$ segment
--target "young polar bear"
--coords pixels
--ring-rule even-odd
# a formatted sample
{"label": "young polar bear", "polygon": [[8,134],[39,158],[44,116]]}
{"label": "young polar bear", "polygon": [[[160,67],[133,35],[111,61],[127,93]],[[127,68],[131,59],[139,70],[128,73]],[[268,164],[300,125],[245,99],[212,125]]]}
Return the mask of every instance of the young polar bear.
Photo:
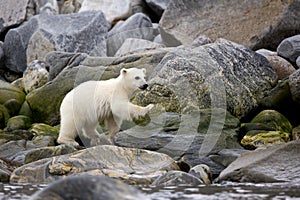
{"label": "young polar bear", "polygon": [[146,69],[129,68],[131,69],[122,69],[119,76],[116,78],[103,81],[90,81],[82,83],[67,94],[63,100],[60,108],[61,122],[60,132],[57,141],[60,144],[67,144],[77,147],[80,145],[75,141],[75,137],[81,133],[90,138],[93,138],[99,134],[96,129],[96,128],[100,121],[104,121],[109,131],[109,136],[111,141],[113,143],[115,135],[120,129],[123,120],[129,120],[137,117],[146,115],[148,111],[152,109],[154,105],[150,104],[145,107],[138,106],[131,103],[130,100],[138,89],[144,90],[149,86],[145,80]]}

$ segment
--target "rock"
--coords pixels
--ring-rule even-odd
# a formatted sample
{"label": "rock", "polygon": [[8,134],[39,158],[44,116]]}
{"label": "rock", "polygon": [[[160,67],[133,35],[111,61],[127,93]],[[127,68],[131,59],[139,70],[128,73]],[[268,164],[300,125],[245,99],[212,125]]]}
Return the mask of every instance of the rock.
{"label": "rock", "polygon": [[206,35],[213,40],[220,38],[225,38],[255,50],[263,48],[274,50],[283,39],[293,35],[299,34],[299,23],[300,13],[298,12],[300,2],[296,1],[283,1],[263,0],[245,1],[237,3],[236,1],[194,1],[184,0],[182,1],[171,1],[164,13],[159,23],[162,37],[164,42],[167,46],[190,45],[195,38],[200,34]]}
{"label": "rock", "polygon": [[298,56],[298,58],[296,60],[296,64],[299,69],[300,67],[300,56]]}
{"label": "rock", "polygon": [[44,159],[24,165],[13,172],[10,179],[11,183],[48,183],[66,176],[75,175],[88,174],[98,176],[102,176],[104,175],[124,180],[126,182],[133,184],[150,184],[160,175],[172,170],[180,170],[175,161],[168,156],[164,154],[139,149],[116,147],[118,146],[104,145],[93,147],[69,154]]}
{"label": "rock", "polygon": [[0,180],[2,183],[6,183],[9,182],[9,179],[12,171],[16,168],[20,166],[19,163],[13,162],[9,160],[1,158],[0,161]]}
{"label": "rock", "polygon": [[277,52],[279,56],[281,56],[285,58],[293,63],[296,63],[296,59],[300,56],[300,34],[298,35],[297,35],[290,37],[287,38],[282,41],[277,48]]}
{"label": "rock", "polygon": [[4,68],[4,56],[3,43],[4,42],[0,41],[0,69]]}
{"label": "rock", "polygon": [[245,135],[241,141],[241,145],[246,149],[252,150],[257,148],[266,146],[290,141],[290,138],[291,134],[286,132],[280,131],[262,131],[258,130],[260,131],[250,131]]}
{"label": "rock", "polygon": [[204,184],[200,179],[196,177],[191,174],[185,172],[179,171],[170,171],[162,175],[155,180],[152,184],[152,186],[156,186],[154,187],[161,186],[165,187],[170,186],[176,186],[180,184],[198,185],[202,185]]}
{"label": "rock", "polygon": [[122,45],[124,41],[128,38],[134,38],[143,39],[151,41],[154,39],[152,23],[149,17],[148,18],[145,14],[139,13],[137,13],[128,18],[125,22],[116,24],[116,26],[109,31],[107,37],[107,55],[110,56],[114,56],[117,51]]}
{"label": "rock", "polygon": [[94,11],[86,12],[66,15],[38,15],[29,19],[31,20],[18,28],[12,29],[7,33],[4,42],[4,50],[6,57],[5,63],[7,68],[15,72],[23,72],[27,67],[26,63],[29,63],[34,60],[44,61],[47,53],[54,50],[66,52],[71,52],[78,53],[76,52],[86,53],[92,56],[106,56],[106,43],[105,39],[107,32],[107,24],[105,19],[103,13]]}
{"label": "rock", "polygon": [[20,106],[21,108],[20,102],[19,102],[15,99],[10,99],[6,101],[3,105],[6,107],[9,112],[10,116],[18,115],[16,114],[19,112]]}
{"label": "rock", "polygon": [[243,154],[250,151],[242,149],[224,149],[218,152],[218,153],[214,155],[210,155],[209,158],[210,158],[215,162],[220,164],[225,167],[229,166],[231,163]]}
{"label": "rock", "polygon": [[25,130],[29,128],[30,128],[32,121],[31,123],[31,118],[30,118],[27,116],[22,115],[18,115],[18,116],[13,117],[8,120],[7,125],[7,130],[10,131],[16,130],[20,130],[24,129]]}
{"label": "rock", "polygon": [[62,1],[60,2],[62,3],[57,2],[59,3],[60,13],[61,14],[68,14],[77,13],[81,7],[82,0],[64,0]]}
{"label": "rock", "polygon": [[164,11],[167,7],[170,2],[170,0],[146,0],[147,5],[159,16],[163,16],[162,15]]}
{"label": "rock", "polygon": [[32,61],[26,69],[23,74],[23,81],[25,92],[28,93],[35,89],[36,89],[42,86],[48,82],[49,80],[49,72],[47,71],[47,67],[49,67],[46,63],[41,61],[35,60],[36,61]]}
{"label": "rock", "polygon": [[296,71],[296,70],[291,63],[290,63],[284,59],[278,56],[267,56],[268,61],[269,61],[271,66],[272,66],[275,71],[277,75],[279,80],[284,79],[290,75],[294,72]]}
{"label": "rock", "polygon": [[208,185],[212,183],[212,174],[210,168],[206,165],[202,164],[200,165],[194,166],[194,167],[190,169],[189,174],[190,174],[200,179],[204,184]]}
{"label": "rock", "polygon": [[24,162],[25,164],[39,160],[46,158],[72,153],[78,150],[73,147],[65,145],[60,145],[58,146],[51,146],[38,148],[27,151],[25,155]]}
{"label": "rock", "polygon": [[266,149],[259,149],[242,155],[224,170],[220,175],[217,181],[219,182],[223,181],[244,182],[264,183],[271,182],[289,182],[296,183],[300,180],[298,172],[299,170],[299,153],[300,141],[299,140],[291,142],[275,145]]}
{"label": "rock", "polygon": [[21,105],[23,104],[25,97],[25,93],[20,89],[4,81],[0,80],[0,104],[3,104],[8,101],[12,99],[18,100],[16,101]]}
{"label": "rock", "polygon": [[252,111],[257,108],[264,98],[277,83],[277,77],[274,71],[265,57],[255,53],[244,47],[223,39],[214,43],[194,48],[178,48],[174,51],[167,54],[155,69],[150,77],[149,86],[147,90],[136,96],[135,101],[142,104],[154,103],[162,106],[164,110],[169,112],[186,113],[203,108],[226,108],[232,115],[241,119],[247,116]]}
{"label": "rock", "polygon": [[84,53],[70,53],[64,52],[55,51],[48,53],[46,56],[46,63],[49,63],[50,67],[49,72],[49,79],[52,80],[62,71],[65,67],[70,66],[70,67],[77,66],[81,63],[80,62],[84,60],[88,55]]}
{"label": "rock", "polygon": [[289,76],[288,83],[290,89],[290,93],[293,100],[293,101],[298,102],[300,101],[300,69],[298,69],[298,70],[294,72],[294,73]]}
{"label": "rock", "polygon": [[193,41],[191,45],[194,47],[198,47],[206,44],[212,43],[212,40],[208,37],[205,35],[201,35],[199,36]]}
{"label": "rock", "polygon": [[[26,99],[30,107],[33,114],[33,122],[42,122],[51,125],[55,125],[59,123],[59,108],[62,100],[67,93],[74,87],[83,82],[90,80],[105,80],[117,77],[122,68],[137,67],[142,67],[147,69],[147,73],[151,74],[153,69],[161,60],[168,50],[156,50],[150,51],[140,54],[127,56],[120,58],[87,57],[83,61],[77,57],[82,62],[69,66],[65,69],[54,79],[44,86],[29,93],[26,97]],[[56,67],[60,69],[66,68],[65,67],[66,62],[57,62]],[[57,56],[57,59],[64,56]]]}
{"label": "rock", "polygon": [[82,5],[79,11],[79,12],[95,10],[101,11],[105,14],[106,19],[110,24],[114,24],[118,21],[130,17],[130,16],[132,12],[131,1],[129,0],[117,0],[113,1],[105,0],[82,0]]}
{"label": "rock", "polygon": [[288,133],[291,133],[292,131],[292,126],[288,119],[285,116],[278,112],[274,110],[264,110],[254,117],[251,121],[251,123],[258,123],[263,124],[276,130]]}
{"label": "rock", "polygon": [[[104,176],[100,176],[100,177],[85,175],[69,177],[65,179],[56,181],[52,183],[44,189],[35,193],[31,198],[32,200],[55,199],[98,199],[117,200],[121,199],[140,200],[140,199],[149,200],[149,198],[143,194],[137,189],[124,183],[120,180],[116,180],[112,178]],[[84,190],[81,188],[85,188]]]}
{"label": "rock", "polygon": [[59,131],[59,127],[53,127],[49,125],[41,123],[34,123],[29,130],[34,136],[42,135],[45,136],[51,136],[56,139],[58,137]]}
{"label": "rock", "polygon": [[7,143],[8,141],[17,140],[29,140],[33,138],[33,136],[29,131],[25,130],[16,130],[12,131],[4,131],[0,133],[0,138],[2,142],[1,145]]}
{"label": "rock", "polygon": [[44,14],[51,15],[55,15],[59,14],[59,8],[57,2],[57,0],[33,0],[28,4],[33,4],[31,10],[32,11],[28,10],[29,13],[32,13],[32,15]]}
{"label": "rock", "polygon": [[258,53],[266,57],[271,56],[277,56],[277,52],[272,51],[265,49],[260,49],[256,50],[256,53]]}
{"label": "rock", "polygon": [[272,131],[276,131],[276,127],[273,126],[273,127],[267,124],[259,123],[242,123],[238,131],[239,133],[238,138],[239,136],[239,141],[245,136],[247,132],[254,130],[259,130]]}
{"label": "rock", "polygon": [[6,127],[7,122],[10,117],[9,112],[6,107],[0,104],[0,129],[2,129]]}
{"label": "rock", "polygon": [[18,0],[3,0],[2,2],[1,0],[0,17],[1,20],[0,25],[0,35],[3,37],[5,33],[9,28],[18,26],[19,25],[26,20],[26,10],[29,0],[20,1]]}
{"label": "rock", "polygon": [[24,101],[24,102],[19,111],[19,115],[24,115],[29,117],[32,118],[32,112],[30,107],[27,101]]}
{"label": "rock", "polygon": [[[118,133],[115,140],[116,145],[121,146],[138,148],[161,152],[166,154],[178,161],[181,157],[187,163],[193,166],[203,163],[206,156],[218,152],[223,149],[230,148],[241,148],[237,142],[237,134],[234,129],[239,125],[239,120],[223,110],[219,109],[203,109],[198,112],[192,113],[188,115],[172,113],[163,113],[158,115],[154,114],[150,114],[151,121],[145,125],[140,125],[138,124],[129,129]],[[205,163],[215,171],[213,173],[218,170],[213,169],[212,163]]]}
{"label": "rock", "polygon": [[116,57],[122,56],[134,53],[141,52],[154,49],[166,47],[164,45],[153,42],[147,40],[132,38],[127,38],[122,45],[115,54]]}
{"label": "rock", "polygon": [[299,140],[300,138],[300,125],[298,126],[294,128],[293,127],[292,134],[293,140]]}

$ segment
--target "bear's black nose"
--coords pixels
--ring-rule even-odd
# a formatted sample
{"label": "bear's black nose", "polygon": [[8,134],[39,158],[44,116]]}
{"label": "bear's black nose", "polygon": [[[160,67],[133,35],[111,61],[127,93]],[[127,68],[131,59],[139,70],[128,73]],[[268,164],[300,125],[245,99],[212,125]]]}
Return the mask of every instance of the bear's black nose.
{"label": "bear's black nose", "polygon": [[145,90],[148,86],[148,84],[145,84],[139,87],[140,89]]}

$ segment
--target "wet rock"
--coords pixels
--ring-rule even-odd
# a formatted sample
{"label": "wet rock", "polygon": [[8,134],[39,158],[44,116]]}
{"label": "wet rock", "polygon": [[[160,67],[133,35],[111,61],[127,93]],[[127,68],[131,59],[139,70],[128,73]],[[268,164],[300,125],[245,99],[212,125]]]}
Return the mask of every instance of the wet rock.
{"label": "wet rock", "polygon": [[3,0],[2,2],[1,0],[0,17],[1,20],[0,25],[0,35],[5,34],[3,33],[9,29],[9,28],[17,26],[24,22],[26,18],[26,10],[29,0],[20,1],[18,0]]}
{"label": "wet rock", "polygon": [[9,131],[18,130],[22,130],[22,129],[26,130],[26,129],[30,128],[32,122],[30,117],[22,115],[18,115],[13,117],[8,120],[6,129]]}
{"label": "wet rock", "polygon": [[128,38],[134,38],[143,39],[147,40],[152,41],[154,37],[152,23],[149,17],[148,18],[145,14],[139,13],[137,13],[128,18],[125,22],[116,24],[114,28],[113,28],[108,32],[107,39],[107,55],[110,56],[114,56],[117,51],[122,45],[124,41]]}
{"label": "wet rock", "polygon": [[116,57],[121,56],[122,56],[134,53],[141,52],[154,49],[166,47],[164,45],[153,42],[147,40],[132,38],[127,38],[122,45],[115,54]]}
{"label": "wet rock", "polygon": [[40,87],[47,83],[49,80],[49,73],[47,70],[47,66],[48,68],[47,63],[36,60],[34,61],[32,61],[26,69],[23,74],[23,81],[25,92],[28,93],[31,91]]}
{"label": "wet rock", "polygon": [[79,12],[95,10],[101,10],[104,14],[106,18],[107,21],[111,24],[115,24],[117,21],[128,18],[131,14],[132,12],[131,1],[129,0],[117,0],[113,1],[101,0],[83,0]]}
{"label": "wet rock", "polygon": [[188,173],[200,179],[204,184],[208,185],[212,183],[212,174],[210,169],[207,165],[201,164],[202,165],[197,165],[190,169],[190,171]]}
{"label": "wet rock", "polygon": [[91,11],[89,12],[85,12],[67,15],[38,15],[32,18],[26,23],[18,28],[12,29],[6,35],[4,42],[4,50],[6,57],[5,63],[7,68],[15,72],[23,72],[27,66],[26,64],[37,59],[43,62],[47,53],[54,50],[66,52],[76,52],[86,53],[92,56],[106,56],[106,44],[105,37],[107,33],[107,25],[104,16],[101,12]]}
{"label": "wet rock", "polygon": [[193,175],[185,172],[179,171],[170,171],[165,174],[162,175],[155,180],[152,184],[152,186],[164,186],[162,187],[171,186],[175,186],[181,184],[202,185],[204,184],[201,179],[200,179]]}
{"label": "wet rock", "polygon": [[292,74],[292,73],[296,71],[296,70],[291,63],[290,63],[284,59],[278,56],[267,56],[268,61],[269,59],[270,64],[273,68],[275,71],[277,75],[279,80],[283,79],[287,77]]}
{"label": "wet rock", "polygon": [[299,6],[300,2],[296,1],[281,1],[265,0],[245,1],[237,3],[234,1],[194,1],[185,0],[181,1],[171,1],[164,13],[159,23],[163,40],[167,46],[189,45],[200,34],[204,34],[213,40],[221,37],[244,45],[252,49],[257,49],[264,48],[274,50],[283,39],[293,35],[299,34]]}
{"label": "wet rock", "polygon": [[244,47],[222,39],[214,43],[194,48],[178,48],[174,51],[167,54],[160,63],[154,70],[153,74],[149,78],[149,90],[143,92],[136,96],[135,101],[142,104],[154,103],[160,105],[167,111],[181,113],[187,113],[196,109],[203,108],[226,108],[233,115],[241,119],[258,107],[262,100],[267,95],[277,82],[277,77],[274,71],[265,57],[255,53]]}
{"label": "wet rock", "polygon": [[299,170],[299,153],[300,141],[298,140],[292,142],[275,145],[271,147],[264,149],[259,149],[242,155],[224,170],[219,176],[218,181],[249,182],[259,183],[274,182],[292,182],[296,183],[300,180],[298,172]]}
{"label": "wet rock", "polygon": [[287,38],[282,41],[277,48],[277,52],[279,56],[281,56],[285,58],[293,63],[296,63],[296,59],[300,56],[300,34],[298,35],[297,35],[290,37]]}
{"label": "wet rock", "polygon": [[104,145],[89,148],[70,154],[58,156],[44,159],[24,165],[13,172],[10,180],[11,182],[26,183],[48,183],[66,176],[84,174],[88,174],[98,176],[102,176],[104,175],[124,180],[126,182],[133,184],[150,184],[160,175],[172,170],[180,170],[175,161],[168,156],[164,154],[139,149],[116,147],[118,146]]}
{"label": "wet rock", "polygon": [[[140,191],[133,187],[126,184],[119,180],[104,176],[99,177],[84,175],[78,176],[68,177],[65,179],[56,181],[52,183],[44,189],[34,194],[31,198],[32,200],[55,199],[98,199],[117,200],[122,199],[139,200],[141,199],[148,200],[149,198],[142,194]],[[84,190],[81,188],[85,188]]]}

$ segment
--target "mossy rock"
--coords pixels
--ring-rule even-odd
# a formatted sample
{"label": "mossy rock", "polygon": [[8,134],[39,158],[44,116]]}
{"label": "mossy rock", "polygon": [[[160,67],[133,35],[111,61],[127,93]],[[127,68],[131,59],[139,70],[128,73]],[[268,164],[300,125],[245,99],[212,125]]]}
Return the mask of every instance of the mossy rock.
{"label": "mossy rock", "polygon": [[33,138],[33,134],[26,130],[16,130],[12,131],[4,131],[0,133],[0,140],[3,139],[7,141],[18,140],[23,140],[21,139],[27,140],[31,140]]}
{"label": "mossy rock", "polygon": [[34,136],[42,135],[45,136],[51,136],[57,139],[59,133],[59,129],[61,129],[57,126],[53,127],[49,125],[41,123],[34,123],[29,130],[29,131],[33,133]]}
{"label": "mossy rock", "polygon": [[30,107],[27,101],[24,101],[19,111],[19,115],[24,115],[30,117],[32,117],[32,112]]}
{"label": "mossy rock", "polygon": [[26,130],[31,127],[32,122],[31,118],[30,118],[27,116],[22,115],[18,115],[18,116],[13,117],[8,120],[7,124],[7,128],[5,128],[9,131],[18,130]]}
{"label": "mossy rock", "polygon": [[15,99],[21,106],[22,104],[25,99],[25,93],[19,88],[7,82],[0,80],[0,104],[4,104],[6,102],[11,99]]}
{"label": "mossy rock", "polygon": [[257,148],[260,147],[275,144],[279,143],[286,142],[290,141],[290,134],[286,132],[278,131],[270,131],[252,130],[254,131],[249,131],[243,138],[241,141],[241,144],[244,148],[252,150]]}
{"label": "mossy rock", "polygon": [[0,129],[3,129],[5,127],[8,120],[10,116],[8,111],[6,107],[0,104]]}
{"label": "mossy rock", "polygon": [[6,101],[3,105],[8,109],[10,116],[14,116],[17,115],[21,107],[21,105],[19,101],[15,99],[10,99]]}
{"label": "mossy rock", "polygon": [[251,123],[260,123],[265,125],[278,131],[290,133],[292,132],[292,126],[288,119],[286,117],[280,113],[274,110],[265,110],[261,112],[256,116],[252,119]]}

